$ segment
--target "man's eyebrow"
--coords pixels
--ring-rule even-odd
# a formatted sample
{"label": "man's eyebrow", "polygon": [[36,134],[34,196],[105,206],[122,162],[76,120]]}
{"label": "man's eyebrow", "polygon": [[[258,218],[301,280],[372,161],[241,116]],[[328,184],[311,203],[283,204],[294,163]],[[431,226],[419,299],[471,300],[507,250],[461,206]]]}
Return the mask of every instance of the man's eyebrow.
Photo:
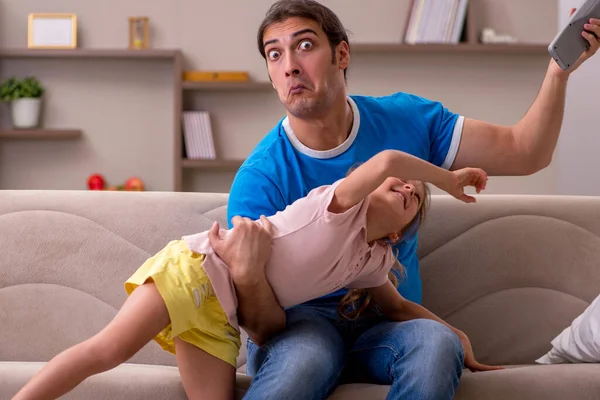
{"label": "man's eyebrow", "polygon": [[[306,33],[311,33],[317,36],[317,32],[310,28],[305,28],[307,29],[303,29],[292,34],[292,37],[296,37],[302,35]],[[278,41],[278,39],[272,39],[265,42],[264,41],[263,47],[265,47],[270,44],[279,42]]]}

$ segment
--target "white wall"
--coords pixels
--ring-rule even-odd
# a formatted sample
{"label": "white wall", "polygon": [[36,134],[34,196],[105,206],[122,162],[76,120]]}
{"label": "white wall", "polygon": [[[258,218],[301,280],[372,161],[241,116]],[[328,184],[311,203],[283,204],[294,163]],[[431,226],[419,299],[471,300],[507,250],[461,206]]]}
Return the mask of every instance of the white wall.
{"label": "white wall", "polygon": [[[600,54],[596,54],[571,75],[567,92],[567,103],[563,128],[556,153],[557,169],[557,194],[600,195],[600,160],[598,156],[600,149],[600,98]],[[559,0],[559,29],[568,22],[569,10],[573,7],[578,7],[583,4],[583,0]]]}
{"label": "white wall", "polygon": [[[0,60],[0,79],[16,73],[31,73],[41,78],[49,90],[45,126],[82,128],[85,138],[69,143],[37,142],[0,142],[0,189],[59,188],[83,189],[88,174],[101,172],[113,183],[120,183],[133,174],[138,175],[147,183],[148,190],[169,190],[173,183],[171,73],[167,64],[150,62],[51,60],[6,60]],[[221,1],[175,0],[130,0],[120,5],[117,0],[95,1],[58,0],[0,0],[0,47],[25,48],[27,36],[27,14],[31,12],[72,12],[78,15],[81,48],[123,48],[127,46],[127,16],[149,15],[152,28],[152,45],[156,48],[182,48],[187,69],[224,69],[247,70],[255,80],[267,80],[264,62],[256,49],[256,29],[273,0],[225,0]],[[499,124],[514,124],[522,117],[536,97],[549,61],[548,55],[446,54],[357,54],[353,57],[349,80],[350,93],[382,95],[397,91],[408,91],[442,102],[453,111]],[[215,141],[220,158],[241,158],[247,154],[284,113],[275,93],[213,93],[195,92],[184,95],[184,108],[205,109],[214,115]],[[555,25],[541,22],[556,20],[557,0],[474,0],[478,5],[476,12],[478,29],[487,26],[529,42],[548,43],[555,33]],[[374,0],[366,13],[363,0],[321,0],[337,13],[351,32],[351,42],[399,42],[409,10],[410,0]],[[550,168],[530,177],[493,178],[487,193],[551,193],[555,192],[556,172],[554,163]],[[186,170],[183,176],[185,190],[227,192],[233,173]],[[3,105],[0,109],[0,127],[9,122]]]}

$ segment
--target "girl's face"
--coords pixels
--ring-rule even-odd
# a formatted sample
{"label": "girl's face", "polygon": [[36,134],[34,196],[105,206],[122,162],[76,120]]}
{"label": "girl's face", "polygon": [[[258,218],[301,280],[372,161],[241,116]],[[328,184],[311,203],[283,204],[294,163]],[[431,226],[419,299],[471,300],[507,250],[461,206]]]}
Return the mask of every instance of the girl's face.
{"label": "girl's face", "polygon": [[370,195],[370,202],[377,210],[376,214],[377,224],[384,230],[391,234],[399,232],[411,223],[419,211],[425,199],[425,188],[422,182],[418,181],[406,181],[393,177],[389,177],[374,191]]}

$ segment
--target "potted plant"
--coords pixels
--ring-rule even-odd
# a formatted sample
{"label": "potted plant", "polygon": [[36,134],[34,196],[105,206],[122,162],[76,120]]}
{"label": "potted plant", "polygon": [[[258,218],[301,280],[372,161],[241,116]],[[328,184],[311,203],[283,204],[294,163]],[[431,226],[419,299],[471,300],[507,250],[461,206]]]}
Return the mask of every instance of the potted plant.
{"label": "potted plant", "polygon": [[42,96],[46,90],[35,77],[29,76],[22,79],[12,77],[4,81],[0,86],[0,100],[10,103],[13,127],[25,129],[37,127],[40,120]]}

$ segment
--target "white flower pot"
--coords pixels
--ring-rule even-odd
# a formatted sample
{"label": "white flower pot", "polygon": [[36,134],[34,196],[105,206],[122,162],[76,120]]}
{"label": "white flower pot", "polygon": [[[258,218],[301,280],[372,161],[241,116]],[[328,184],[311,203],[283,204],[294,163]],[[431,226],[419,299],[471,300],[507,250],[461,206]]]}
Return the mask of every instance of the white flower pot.
{"label": "white flower pot", "polygon": [[28,129],[37,127],[39,123],[41,110],[41,98],[23,98],[11,101],[12,122],[14,128]]}

